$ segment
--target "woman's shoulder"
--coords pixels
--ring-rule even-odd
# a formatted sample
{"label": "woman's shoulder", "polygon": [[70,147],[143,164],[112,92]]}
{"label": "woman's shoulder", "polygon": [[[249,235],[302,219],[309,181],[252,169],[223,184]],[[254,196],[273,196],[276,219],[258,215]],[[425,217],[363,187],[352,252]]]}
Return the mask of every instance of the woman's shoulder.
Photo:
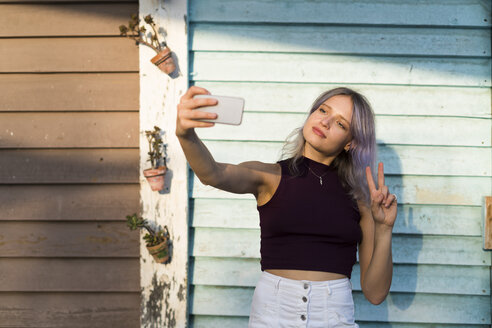
{"label": "woman's shoulder", "polygon": [[247,161],[249,162],[244,162],[239,165],[241,165],[259,172],[269,175],[281,175],[281,165],[279,162],[275,163],[271,163],[259,161]]}

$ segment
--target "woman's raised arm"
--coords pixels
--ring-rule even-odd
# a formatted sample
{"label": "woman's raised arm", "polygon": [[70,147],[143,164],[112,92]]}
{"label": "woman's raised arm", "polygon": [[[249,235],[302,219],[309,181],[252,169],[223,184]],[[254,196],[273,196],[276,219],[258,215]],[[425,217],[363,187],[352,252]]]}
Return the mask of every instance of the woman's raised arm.
{"label": "woman's raised arm", "polygon": [[195,133],[194,128],[199,127],[212,127],[215,123],[198,121],[196,119],[212,119],[216,118],[216,114],[201,111],[195,108],[203,106],[215,105],[217,100],[210,98],[202,98],[192,99],[195,94],[210,94],[206,89],[195,86],[191,86],[181,98],[177,108],[178,112],[177,117],[176,134],[183,150],[186,158],[192,169],[203,184],[212,186],[229,192],[238,193],[251,193],[257,196],[260,189],[264,183],[265,179],[265,174],[262,170],[264,163],[254,161],[241,163],[237,165],[225,163],[216,162],[207,148]]}

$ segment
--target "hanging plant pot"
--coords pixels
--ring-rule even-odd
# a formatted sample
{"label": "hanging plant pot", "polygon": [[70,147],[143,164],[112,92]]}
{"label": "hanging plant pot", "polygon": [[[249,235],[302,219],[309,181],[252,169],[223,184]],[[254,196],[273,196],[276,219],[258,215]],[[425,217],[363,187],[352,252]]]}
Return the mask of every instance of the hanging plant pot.
{"label": "hanging plant pot", "polygon": [[147,24],[151,26],[151,30],[148,30],[144,25],[140,25],[140,21],[138,13],[136,13],[131,16],[128,26],[124,25],[119,25],[120,35],[136,41],[136,46],[141,44],[149,47],[159,53],[151,59],[152,63],[159,67],[159,69],[169,75],[175,71],[176,67],[174,60],[171,55],[171,51],[167,46],[166,41],[162,42],[159,38],[158,31],[159,30],[151,15],[146,15],[143,20]]}
{"label": "hanging plant pot", "polygon": [[143,174],[146,178],[150,185],[152,190],[155,191],[159,191],[163,189],[164,188],[165,174],[167,170],[167,166],[161,166],[157,168],[155,168],[147,169],[143,171]]}
{"label": "hanging plant pot", "polygon": [[146,246],[149,252],[157,263],[162,263],[166,262],[169,258],[169,251],[167,237],[163,242],[157,245],[153,246]]}
{"label": "hanging plant pot", "polygon": [[149,232],[145,234],[143,238],[145,242],[146,247],[157,263],[163,263],[167,261],[170,257],[170,249],[169,249],[172,244],[170,238],[170,236],[167,225],[162,230],[158,228],[152,228],[147,220],[137,215],[137,212],[132,215],[127,215],[126,219],[127,226],[132,230],[145,229]]}
{"label": "hanging plant pot", "polygon": [[171,50],[167,47],[151,59],[151,62],[164,72],[169,75],[170,74],[174,71],[176,67],[174,61],[174,60],[171,55]]}

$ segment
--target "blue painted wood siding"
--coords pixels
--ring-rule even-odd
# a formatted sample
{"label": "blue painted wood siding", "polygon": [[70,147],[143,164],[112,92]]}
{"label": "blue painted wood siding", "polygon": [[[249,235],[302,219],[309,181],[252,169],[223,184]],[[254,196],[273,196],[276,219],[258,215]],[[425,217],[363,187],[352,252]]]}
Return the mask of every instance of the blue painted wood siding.
{"label": "blue painted wood siding", "polygon": [[[361,327],[491,327],[490,275],[491,253],[482,250],[482,197],[492,194],[491,131],[491,1],[460,0],[297,1],[189,0],[190,84],[205,87],[214,94],[243,96],[247,101],[242,126],[217,125],[197,132],[218,162],[236,163],[249,160],[274,162],[279,159],[282,143],[290,132],[301,125],[313,100],[323,91],[341,85],[356,89],[368,97],[376,114],[378,159],[384,162],[388,185],[398,196],[400,206],[393,239],[394,274],[390,294],[384,303],[375,307],[365,299],[360,289],[359,266],[355,266],[352,278],[357,321]],[[190,170],[191,295],[190,314],[192,327],[246,327],[254,288],[260,273],[259,258],[259,220],[254,196],[228,193],[203,185]]]}

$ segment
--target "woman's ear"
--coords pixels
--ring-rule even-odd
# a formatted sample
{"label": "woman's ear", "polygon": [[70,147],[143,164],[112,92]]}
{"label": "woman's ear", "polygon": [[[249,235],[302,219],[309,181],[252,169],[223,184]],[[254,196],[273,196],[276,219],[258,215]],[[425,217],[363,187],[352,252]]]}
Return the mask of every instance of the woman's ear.
{"label": "woman's ear", "polygon": [[347,143],[344,148],[344,151],[347,152],[350,150],[348,149],[354,149],[355,147],[355,143],[352,141],[351,141]]}

